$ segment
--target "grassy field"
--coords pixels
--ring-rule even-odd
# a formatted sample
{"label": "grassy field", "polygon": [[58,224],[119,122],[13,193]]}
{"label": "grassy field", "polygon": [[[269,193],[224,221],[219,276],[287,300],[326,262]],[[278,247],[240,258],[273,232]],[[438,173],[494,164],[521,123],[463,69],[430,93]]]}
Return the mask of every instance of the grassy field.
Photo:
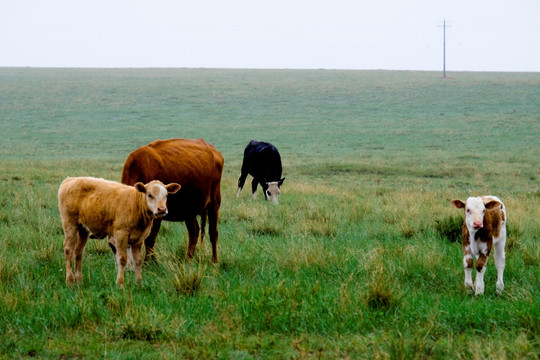
{"label": "grassy field", "polygon": [[[428,359],[539,359],[540,345],[540,73],[456,73],[449,80],[431,72],[163,69],[36,69],[0,68],[0,255],[0,357],[162,359],[192,358],[253,359]],[[129,153],[153,139],[202,137],[215,145],[225,158],[220,218],[219,265],[212,265],[209,240],[191,263],[184,260],[187,236],[183,223],[164,223],[155,248],[160,261],[143,266],[143,283],[137,286],[128,271],[124,290],[116,289],[114,258],[105,240],[89,240],[83,263],[84,283],[73,288],[65,285],[63,238],[56,197],[59,184],[66,176],[96,176],[119,181],[123,162]],[[509,232],[504,294],[495,296],[496,273],[492,257],[488,263],[485,296],[467,296],[463,286],[462,252],[459,238],[461,214],[448,200],[483,194],[497,195],[507,204]],[[271,141],[281,151],[286,179],[278,206],[250,198],[248,185],[237,200],[236,184],[244,149],[250,139]]]}

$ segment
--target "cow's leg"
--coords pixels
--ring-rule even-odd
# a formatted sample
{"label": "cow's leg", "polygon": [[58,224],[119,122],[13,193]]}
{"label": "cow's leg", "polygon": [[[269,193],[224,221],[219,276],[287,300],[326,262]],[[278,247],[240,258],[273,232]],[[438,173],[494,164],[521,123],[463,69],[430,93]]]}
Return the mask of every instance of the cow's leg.
{"label": "cow's leg", "polygon": [[240,195],[241,190],[242,190],[246,180],[248,174],[242,167],[242,171],[240,176],[238,180],[238,184],[237,197],[241,196]]}
{"label": "cow's leg", "polygon": [[189,218],[185,220],[186,227],[188,232],[188,246],[186,255],[188,259],[191,259],[194,255],[198,239],[199,233],[199,225],[198,225],[196,216],[193,216],[193,218]]}
{"label": "cow's leg", "polygon": [[477,267],[477,273],[475,283],[475,295],[482,295],[484,292],[484,280],[485,266],[481,267]]}
{"label": "cow's leg", "polygon": [[64,245],[64,249],[66,265],[66,283],[71,284],[74,282],[74,277],[72,265],[74,254],[78,239],[78,234],[77,225],[63,224],[65,236]]}
{"label": "cow's leg", "polygon": [[201,217],[200,230],[200,234],[199,247],[202,252],[204,240],[206,228],[206,224],[208,215],[208,208],[206,208],[202,213],[200,216]]}
{"label": "cow's leg", "polygon": [[149,259],[156,260],[156,256],[154,251],[154,247],[160,228],[162,220],[161,218],[155,218],[153,222],[152,228],[149,235],[148,236],[144,241],[146,250],[145,257],[145,261],[148,261]]}
{"label": "cow's leg", "polygon": [[503,238],[498,242],[494,244],[494,257],[495,265],[497,270],[497,274],[496,293],[500,295],[503,292],[504,288],[503,276],[505,267],[505,243],[507,239]]}
{"label": "cow's leg", "polygon": [[475,283],[475,295],[482,295],[484,292],[484,276],[487,263],[487,256],[483,254],[481,254],[477,260],[476,263],[476,267],[477,273]]}
{"label": "cow's leg", "polygon": [[80,227],[78,229],[78,239],[77,244],[74,250],[75,262],[75,281],[82,281],[82,260],[85,246],[88,240],[89,236],[89,232],[86,228]]}
{"label": "cow's leg", "polygon": [[481,241],[477,243],[477,247],[479,251],[479,256],[476,262],[476,266],[477,274],[475,282],[475,295],[482,295],[484,292],[484,275],[487,264],[488,257],[490,253],[492,245],[492,241]]}
{"label": "cow's leg", "polygon": [[474,291],[473,283],[472,279],[473,257],[469,249],[469,246],[465,246],[464,249],[463,265],[464,265],[465,278],[464,283],[467,293],[472,294]]}
{"label": "cow's leg", "polygon": [[140,282],[142,279],[142,242],[139,242],[141,243],[131,246],[131,251],[133,259],[135,275],[135,282]]}
{"label": "cow's leg", "polygon": [[254,177],[252,181],[252,195],[255,200],[256,196],[257,186],[258,185],[259,181],[260,180]]}
{"label": "cow's leg", "polygon": [[124,232],[118,232],[114,234],[117,252],[116,251],[117,274],[116,283],[119,288],[123,288],[124,282],[124,273],[125,267],[127,263],[127,253],[128,241],[129,235]]}
{"label": "cow's leg", "polygon": [[219,233],[218,232],[218,222],[220,201],[217,201],[217,203],[211,204],[208,212],[209,232],[210,241],[212,246],[212,261],[217,264],[219,260],[217,248],[218,238]]}

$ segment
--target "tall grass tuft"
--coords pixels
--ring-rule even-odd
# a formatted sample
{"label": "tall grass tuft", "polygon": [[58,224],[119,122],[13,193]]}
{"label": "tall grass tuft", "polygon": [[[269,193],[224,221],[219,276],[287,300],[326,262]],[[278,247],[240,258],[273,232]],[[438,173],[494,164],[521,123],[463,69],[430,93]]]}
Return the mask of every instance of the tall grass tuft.
{"label": "tall grass tuft", "polygon": [[152,309],[148,312],[141,311],[131,306],[121,320],[116,323],[116,330],[112,337],[120,339],[145,341],[152,343],[168,339],[171,335],[167,325],[170,321],[162,315],[158,314]]}
{"label": "tall grass tuft", "polygon": [[385,312],[396,308],[399,304],[399,298],[396,281],[393,275],[393,271],[386,263],[385,265],[384,257],[388,255],[381,249],[377,249],[374,257],[372,263],[374,271],[369,274],[369,279],[367,285],[367,292],[365,296],[365,303],[371,310],[379,310]]}
{"label": "tall grass tuft", "polygon": [[202,261],[196,261],[189,263],[184,263],[180,264],[172,261],[166,261],[164,265],[167,270],[172,274],[174,287],[179,295],[194,296],[199,292],[203,279],[205,276],[207,267],[203,263]]}
{"label": "tall grass tuft", "polygon": [[458,215],[454,215],[441,219],[436,219],[434,227],[442,238],[446,239],[451,242],[461,242],[463,222],[463,217]]}
{"label": "tall grass tuft", "polygon": [[151,342],[157,341],[163,335],[163,331],[158,327],[153,324],[148,323],[139,321],[138,323],[131,319],[125,323],[119,325],[118,333],[118,337],[122,339],[137,340],[141,340]]}
{"label": "tall grass tuft", "polygon": [[384,285],[384,283],[376,282],[378,283],[371,283],[369,287],[368,292],[366,299],[366,305],[370,308],[374,310],[388,310],[396,306],[396,304],[392,289]]}

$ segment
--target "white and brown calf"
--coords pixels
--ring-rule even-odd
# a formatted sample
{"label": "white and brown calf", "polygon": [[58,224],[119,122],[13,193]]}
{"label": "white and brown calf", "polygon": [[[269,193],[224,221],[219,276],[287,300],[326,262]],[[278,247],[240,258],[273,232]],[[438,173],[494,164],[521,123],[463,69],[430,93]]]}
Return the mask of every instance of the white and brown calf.
{"label": "white and brown calf", "polygon": [[[463,251],[464,255],[463,260],[465,275],[465,279],[464,283],[468,292],[476,295],[480,295],[484,293],[484,275],[488,258],[493,246],[494,249],[494,259],[497,272],[497,277],[496,290],[497,294],[501,294],[504,288],[503,276],[505,264],[506,222],[507,218],[505,206],[500,199],[494,196],[483,196],[479,197],[469,197],[466,202],[459,200],[452,200],[451,202],[456,208],[465,209],[465,220],[463,226]],[[477,274],[474,286],[472,279],[473,257],[476,257],[476,266]]]}
{"label": "white and brown calf", "polygon": [[[109,237],[109,244],[115,254],[117,265],[117,276],[116,283],[121,288],[124,283],[124,269],[126,265],[128,247],[131,247],[135,269],[135,280],[139,282],[142,278],[141,269],[142,259],[141,248],[144,240],[150,232],[154,219],[167,215],[167,195],[175,193],[180,189],[180,185],[173,183],[165,185],[159,181],[152,181],[145,185],[140,182],[130,186],[111,181],[89,177],[68,178],[61,183],[58,194],[58,203],[65,237],[64,248],[66,263],[66,280],[68,284],[82,280],[82,260],[84,249],[90,234],[98,238]],[[75,259],[75,274],[73,274],[72,263]]]}

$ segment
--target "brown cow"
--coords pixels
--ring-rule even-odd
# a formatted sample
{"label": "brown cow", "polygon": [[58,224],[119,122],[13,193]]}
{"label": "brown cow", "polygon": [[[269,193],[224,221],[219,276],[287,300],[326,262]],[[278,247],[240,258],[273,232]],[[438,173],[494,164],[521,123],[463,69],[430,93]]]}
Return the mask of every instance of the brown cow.
{"label": "brown cow", "polygon": [[[189,241],[187,251],[187,258],[193,258],[199,234],[201,229],[201,245],[203,240],[206,217],[208,217],[210,239],[212,246],[212,262],[218,262],[217,244],[218,240],[218,215],[221,202],[220,186],[224,160],[220,152],[202,139],[171,139],[155,141],[132,152],[125,161],[122,174],[122,183],[132,185],[137,182],[147,182],[153,180],[159,180],[165,183],[174,182],[182,185],[182,189],[176,194],[169,197],[168,202],[169,213],[162,220],[175,221],[184,221],[188,232]],[[146,251],[145,260],[149,257],[155,258],[154,246],[160,227],[162,219],[155,219],[151,233],[145,240]],[[201,216],[201,228],[197,222],[197,215]]]}
{"label": "brown cow", "polygon": [[[88,177],[68,177],[61,183],[58,194],[58,203],[65,237],[64,246],[66,261],[66,282],[69,284],[82,279],[82,258],[85,246],[90,234],[98,238],[109,236],[109,244],[115,254],[118,269],[116,281],[119,287],[123,287],[124,281],[124,270],[127,260],[127,250],[130,245],[135,265],[135,281],[141,280],[141,249],[143,240],[150,232],[153,220],[167,214],[166,198],[168,194],[176,193],[180,189],[180,185],[173,183],[166,185],[158,181],[152,181],[145,185],[137,182],[134,187],[107,180]],[[75,276],[73,273],[72,262],[75,258]]]}

